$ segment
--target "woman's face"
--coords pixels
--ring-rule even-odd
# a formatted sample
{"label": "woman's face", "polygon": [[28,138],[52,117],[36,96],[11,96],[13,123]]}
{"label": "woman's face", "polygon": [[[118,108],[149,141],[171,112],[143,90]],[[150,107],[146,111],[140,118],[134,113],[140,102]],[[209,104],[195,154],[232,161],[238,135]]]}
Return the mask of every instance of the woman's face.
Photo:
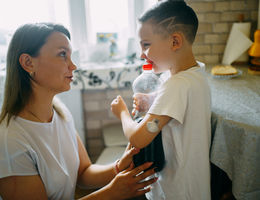
{"label": "woman's face", "polygon": [[46,43],[42,47],[37,57],[31,58],[34,66],[34,79],[37,84],[41,87],[51,91],[56,94],[70,89],[70,84],[72,81],[73,76],[72,73],[76,68],[71,59],[72,48],[71,47],[70,41],[67,36],[62,33],[58,32],[53,32],[47,39]]}

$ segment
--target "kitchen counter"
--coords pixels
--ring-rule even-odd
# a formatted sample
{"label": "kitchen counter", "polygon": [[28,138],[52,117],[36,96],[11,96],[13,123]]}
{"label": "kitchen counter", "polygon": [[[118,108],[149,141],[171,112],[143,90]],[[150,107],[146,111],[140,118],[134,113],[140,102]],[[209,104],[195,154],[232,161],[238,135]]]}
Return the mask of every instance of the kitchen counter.
{"label": "kitchen counter", "polygon": [[209,83],[211,88],[212,100],[212,104],[214,111],[219,114],[226,119],[231,119],[241,123],[245,122],[249,125],[254,126],[260,126],[260,90],[260,76],[248,74],[248,66],[235,66],[242,74],[234,78],[227,79],[215,78],[210,73],[212,67],[208,67],[206,70],[208,77]]}
{"label": "kitchen counter", "polygon": [[207,68],[207,73],[212,96],[212,139],[210,159],[212,163],[224,171],[228,176],[232,182],[232,192],[237,200],[256,200],[260,199],[260,77],[255,75],[248,74],[246,66],[235,66],[243,73],[239,76],[231,79],[218,79],[213,77],[210,73],[211,67]]}

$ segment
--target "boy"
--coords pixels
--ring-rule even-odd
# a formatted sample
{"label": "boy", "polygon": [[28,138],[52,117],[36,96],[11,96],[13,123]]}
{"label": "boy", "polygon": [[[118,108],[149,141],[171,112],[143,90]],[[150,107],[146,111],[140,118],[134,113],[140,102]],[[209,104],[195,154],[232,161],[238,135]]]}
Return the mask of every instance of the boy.
{"label": "boy", "polygon": [[146,195],[147,199],[159,200],[161,199],[174,200],[190,199],[195,200],[206,200],[210,199],[210,170],[209,153],[211,134],[210,119],[211,115],[210,94],[210,90],[201,63],[197,63],[192,52],[192,44],[196,35],[198,24],[198,20],[194,11],[182,1],[167,0],[169,1],[164,1],[145,13],[139,20],[141,24],[139,31],[140,42],[142,49],[142,57],[152,64],[155,73],[170,72],[170,76],[165,80],[148,112],[140,123],[134,122],[122,98],[119,95],[111,104],[111,110],[121,120],[124,133],[132,145],[138,148],[142,148],[148,145],[161,130],[164,150],[166,160],[166,164],[163,170],[157,174],[159,179],[153,186],[151,192]]}

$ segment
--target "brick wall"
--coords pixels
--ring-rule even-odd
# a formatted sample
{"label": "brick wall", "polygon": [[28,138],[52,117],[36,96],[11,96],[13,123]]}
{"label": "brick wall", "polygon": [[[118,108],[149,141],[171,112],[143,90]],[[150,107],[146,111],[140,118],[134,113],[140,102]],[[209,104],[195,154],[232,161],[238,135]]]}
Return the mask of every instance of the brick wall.
{"label": "brick wall", "polygon": [[120,94],[124,99],[131,112],[132,106],[132,98],[133,92],[129,87],[128,89],[121,89],[111,90],[113,89],[105,90],[94,90],[96,91],[88,90],[82,91],[82,97],[84,109],[84,113],[86,132],[86,147],[92,162],[95,162],[97,158],[100,154],[104,147],[104,143],[102,135],[102,127],[106,125],[116,123],[121,123],[112,113],[110,109],[110,105],[112,101],[116,96]]}
{"label": "brick wall", "polygon": [[[214,0],[207,0],[203,1],[195,0],[188,0],[187,3],[194,9],[198,16],[200,22],[197,36],[193,48],[196,59],[208,64],[212,64],[221,62],[227,39],[233,23],[238,21],[239,14],[243,14],[245,21],[252,23],[252,33],[256,29],[256,25],[258,8],[258,0],[228,0],[224,1]],[[126,101],[129,108],[131,110],[132,102],[132,93],[131,89],[122,89],[120,90],[109,90],[87,91],[83,91],[82,93],[85,117],[86,137],[86,146],[89,154],[93,162],[95,161],[103,149],[104,148],[104,144],[102,136],[102,127],[111,123],[120,123],[112,114],[110,110],[110,104],[113,98],[115,98],[120,93]],[[253,39],[252,34],[250,39]]]}
{"label": "brick wall", "polygon": [[226,1],[218,0],[187,0],[186,2],[194,9],[197,14],[199,20],[199,24],[198,33],[194,44],[193,49],[196,59],[209,64],[221,63],[226,43],[233,23],[238,22],[240,13],[244,15],[244,22],[251,22],[251,38],[253,41],[253,33],[255,29],[256,31],[258,12],[258,0],[224,0]]}

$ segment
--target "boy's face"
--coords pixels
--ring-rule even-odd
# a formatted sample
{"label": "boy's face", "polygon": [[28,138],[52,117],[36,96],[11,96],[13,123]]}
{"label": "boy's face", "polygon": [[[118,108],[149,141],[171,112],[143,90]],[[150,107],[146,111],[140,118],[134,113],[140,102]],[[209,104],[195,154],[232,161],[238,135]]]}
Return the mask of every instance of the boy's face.
{"label": "boy's face", "polygon": [[173,54],[172,47],[172,41],[170,36],[168,37],[163,37],[162,35],[154,33],[153,26],[151,23],[142,23],[139,29],[139,33],[140,43],[142,50],[141,58],[146,59],[148,63],[152,63],[153,65],[153,69],[155,73],[160,73],[170,69],[170,66],[172,66],[172,60],[174,56]]}

